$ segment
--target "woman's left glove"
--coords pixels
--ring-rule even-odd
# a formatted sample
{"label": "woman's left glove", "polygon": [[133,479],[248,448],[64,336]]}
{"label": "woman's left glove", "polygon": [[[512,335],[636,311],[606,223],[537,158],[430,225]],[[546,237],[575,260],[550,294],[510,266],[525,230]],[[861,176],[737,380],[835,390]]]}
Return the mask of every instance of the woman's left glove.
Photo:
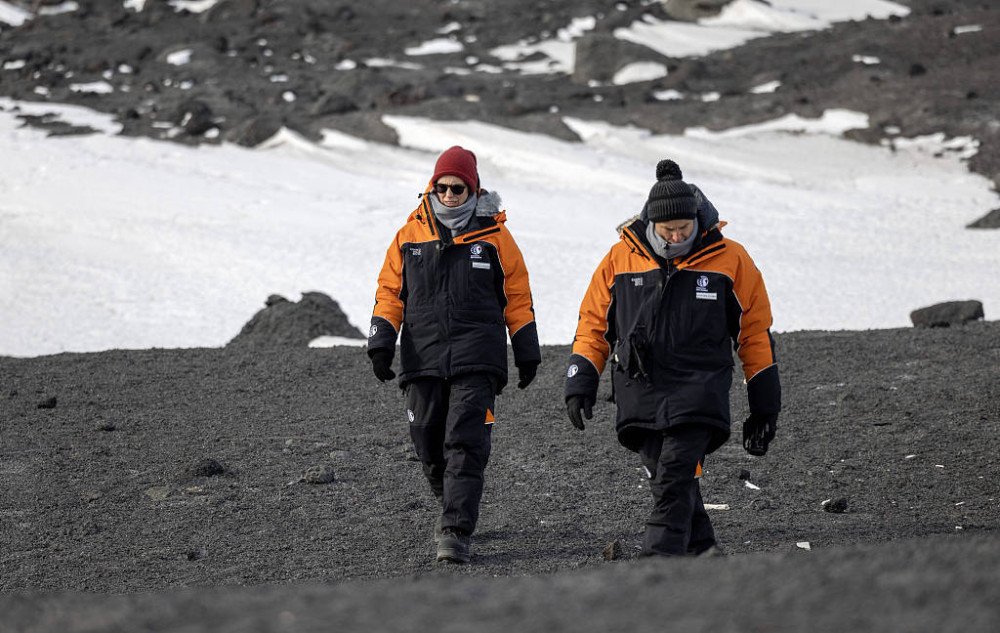
{"label": "woman's left glove", "polygon": [[517,365],[519,377],[518,386],[519,389],[525,389],[534,379],[537,372],[538,362],[525,362]]}
{"label": "woman's left glove", "polygon": [[746,451],[750,454],[756,456],[766,455],[770,442],[775,438],[778,414],[766,415],[751,413],[743,424],[743,444]]}

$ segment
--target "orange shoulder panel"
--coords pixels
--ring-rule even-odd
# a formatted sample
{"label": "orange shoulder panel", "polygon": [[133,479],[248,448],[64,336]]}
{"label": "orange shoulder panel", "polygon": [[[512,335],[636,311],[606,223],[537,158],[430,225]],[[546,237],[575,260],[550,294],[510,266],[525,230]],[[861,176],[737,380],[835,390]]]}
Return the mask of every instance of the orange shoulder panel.
{"label": "orange shoulder panel", "polygon": [[750,256],[742,245],[727,239],[727,249],[731,251],[737,267],[733,276],[735,293],[742,308],[738,341],[738,351],[743,367],[747,381],[760,371],[775,363],[769,330],[773,322],[769,299],[762,275]]}
{"label": "orange shoulder panel", "polygon": [[423,206],[414,210],[409,216],[406,223],[396,234],[394,239],[387,250],[383,266],[379,274],[373,317],[381,317],[390,322],[398,333],[402,325],[403,311],[403,304],[400,298],[402,287],[402,270],[403,266],[402,249],[405,244],[425,242],[434,239],[424,223],[416,218]]}
{"label": "orange shoulder panel", "polygon": [[644,272],[656,267],[656,263],[627,243],[623,236],[623,241],[616,243],[601,261],[593,275],[580,307],[578,325],[571,352],[583,356],[594,365],[600,375],[612,350],[608,338],[615,335],[610,331],[609,312],[611,308],[613,289],[617,275],[635,272]]}
{"label": "orange shoulder panel", "polygon": [[523,327],[534,321],[534,313],[528,272],[521,252],[510,232],[503,223],[507,216],[497,216],[498,224],[500,231],[495,236],[491,236],[495,241],[504,275],[504,291],[507,301],[504,317],[511,337]]}

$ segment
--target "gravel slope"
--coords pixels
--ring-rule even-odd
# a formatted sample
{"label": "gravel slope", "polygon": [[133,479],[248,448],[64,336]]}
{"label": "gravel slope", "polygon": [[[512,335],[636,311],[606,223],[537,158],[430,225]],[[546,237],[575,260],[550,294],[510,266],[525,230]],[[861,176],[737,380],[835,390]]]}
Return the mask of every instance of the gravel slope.
{"label": "gravel slope", "polygon": [[[604,630],[609,622],[647,630],[665,616],[714,630],[802,630],[803,622],[816,622],[815,630],[877,630],[897,618],[913,618],[906,630],[993,630],[1000,544],[996,481],[1000,480],[1000,321],[950,328],[778,334],[785,400],[778,440],[764,459],[744,455],[737,435],[708,461],[703,485],[707,502],[729,506],[712,514],[726,557],[652,562],[635,558],[650,497],[633,456],[616,444],[611,427],[612,404],[601,403],[587,431],[577,432],[564,417],[560,394],[566,347],[546,347],[539,379],[526,390],[509,389],[501,396],[480,530],[474,538],[474,565],[435,568],[431,535],[434,505],[409,445],[399,389],[375,381],[358,347],[259,352],[229,349],[145,350],[0,359],[0,630],[320,630],[332,617],[351,630],[375,626],[404,631],[415,622],[475,620],[489,630],[517,626]],[[734,417],[746,414],[742,385],[733,386]],[[601,551],[617,540],[620,556],[609,563]],[[309,483],[315,471],[333,474],[329,483]]]}

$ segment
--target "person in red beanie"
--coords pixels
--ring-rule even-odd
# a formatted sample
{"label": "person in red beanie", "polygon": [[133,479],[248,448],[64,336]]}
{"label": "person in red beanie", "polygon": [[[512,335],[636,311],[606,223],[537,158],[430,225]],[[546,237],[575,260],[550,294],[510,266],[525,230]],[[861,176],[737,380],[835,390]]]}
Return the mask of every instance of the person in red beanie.
{"label": "person in red beanie", "polygon": [[411,438],[428,483],[442,510],[434,530],[438,562],[469,563],[471,538],[477,524],[485,470],[490,455],[495,399],[507,383],[508,334],[522,390],[532,382],[541,359],[528,275],[521,253],[505,225],[506,217],[498,194],[481,189],[475,153],[456,145],[441,153],[420,203],[390,243],[380,275],[368,339],[368,352],[376,378],[383,382],[397,377],[391,366],[398,336],[400,353],[399,384],[404,391]]}

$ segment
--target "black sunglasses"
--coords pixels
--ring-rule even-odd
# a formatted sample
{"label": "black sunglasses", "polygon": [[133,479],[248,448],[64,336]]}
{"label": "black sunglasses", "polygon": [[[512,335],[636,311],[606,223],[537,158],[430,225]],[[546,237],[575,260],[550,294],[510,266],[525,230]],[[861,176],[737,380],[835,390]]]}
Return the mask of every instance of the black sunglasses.
{"label": "black sunglasses", "polygon": [[436,183],[434,186],[435,191],[439,194],[444,194],[450,188],[453,194],[461,196],[466,190],[466,185],[462,184],[455,184],[447,185],[449,184]]}

